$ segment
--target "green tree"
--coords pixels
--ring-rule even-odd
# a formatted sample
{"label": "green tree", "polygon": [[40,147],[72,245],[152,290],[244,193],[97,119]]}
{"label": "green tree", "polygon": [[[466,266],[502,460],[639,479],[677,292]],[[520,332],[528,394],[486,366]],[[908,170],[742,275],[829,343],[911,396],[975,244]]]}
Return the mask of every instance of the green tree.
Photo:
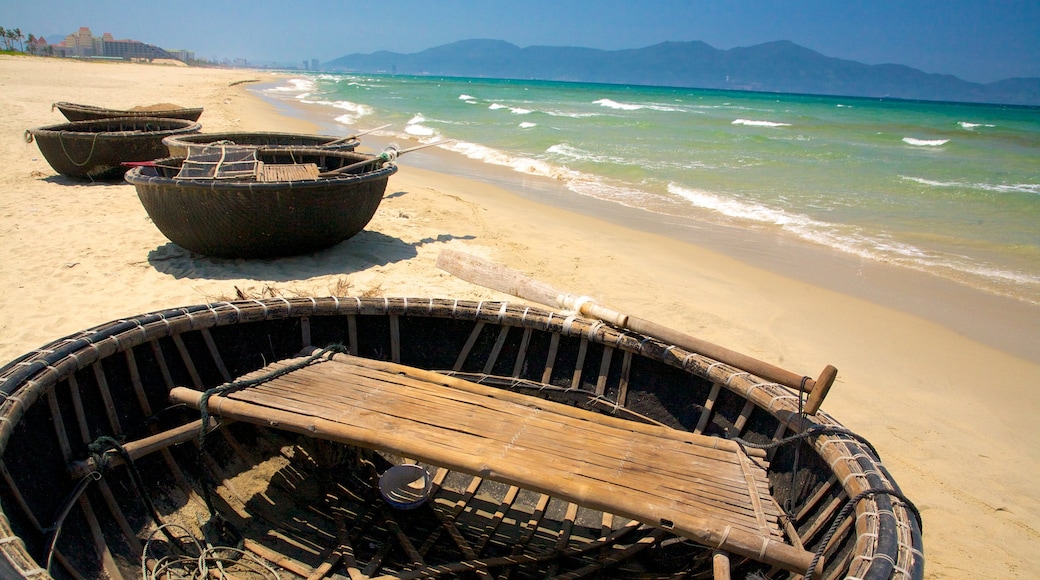
{"label": "green tree", "polygon": [[14,38],[18,43],[22,52],[24,52],[24,45],[23,41],[25,37],[20,29],[21,28],[15,28],[13,32],[14,32]]}
{"label": "green tree", "polygon": [[27,37],[28,47],[28,53],[35,55],[36,51],[36,42],[37,40],[33,33],[29,33]]}

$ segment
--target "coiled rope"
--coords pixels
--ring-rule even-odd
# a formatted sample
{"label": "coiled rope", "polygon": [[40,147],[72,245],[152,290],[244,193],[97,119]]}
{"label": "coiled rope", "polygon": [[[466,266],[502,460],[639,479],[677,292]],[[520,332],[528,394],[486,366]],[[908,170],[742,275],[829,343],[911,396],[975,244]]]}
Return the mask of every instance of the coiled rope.
{"label": "coiled rope", "polygon": [[[185,528],[177,524],[165,524],[152,532],[145,544],[141,558],[141,577],[145,580],[157,580],[161,578],[168,580],[193,580],[212,576],[218,578],[234,578],[238,576],[229,574],[227,568],[234,566],[243,567],[253,573],[280,580],[280,576],[274,568],[253,554],[240,548],[207,545],[206,547]],[[168,555],[154,560],[154,564],[149,571],[149,562],[152,544],[157,533],[161,531],[165,533],[167,528],[178,528],[190,539],[198,556],[176,556]]]}

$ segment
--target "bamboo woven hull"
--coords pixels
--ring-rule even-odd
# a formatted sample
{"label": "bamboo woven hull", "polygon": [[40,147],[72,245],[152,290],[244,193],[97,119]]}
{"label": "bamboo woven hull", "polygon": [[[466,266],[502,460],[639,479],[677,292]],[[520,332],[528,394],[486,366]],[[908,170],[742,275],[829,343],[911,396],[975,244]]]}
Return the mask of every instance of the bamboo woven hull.
{"label": "bamboo woven hull", "polygon": [[173,157],[186,157],[188,145],[202,145],[216,143],[221,144],[269,148],[274,147],[297,148],[331,147],[337,150],[352,151],[360,144],[360,140],[356,138],[344,139],[337,137],[316,135],[270,132],[225,132],[223,133],[204,133],[172,136],[163,140],[169,151],[169,155]]}
{"label": "bamboo woven hull", "polygon": [[[198,413],[168,402],[174,386],[204,391],[298,354],[304,347],[339,344],[355,355],[438,371],[514,390],[523,399],[548,399],[626,419],[647,420],[706,435],[738,435],[751,442],[769,442],[800,426],[796,397],[787,389],[659,341],[596,322],[513,304],[401,298],[321,298],[260,300],[187,307],[114,321],[62,339],[0,367],[0,474],[0,576],[38,579],[49,558],[49,574],[56,578],[139,577],[142,550],[157,527],[141,498],[150,497],[161,521],[180,525],[175,535],[202,534],[199,526],[210,519],[206,496],[234,534],[209,539],[230,546],[238,535],[248,552],[266,557],[285,579],[331,574],[403,577],[501,575],[527,579],[557,574],[619,578],[711,577],[713,550],[659,528],[639,525],[545,495],[456,472],[446,475],[434,497],[420,508],[403,512],[385,506],[374,489],[371,474],[402,460],[389,452],[368,452],[271,427],[235,422],[210,432],[203,447],[196,442]],[[768,459],[768,476],[774,500],[783,506],[791,496],[794,519],[786,529],[809,551],[823,550],[825,566],[813,577],[918,578],[924,574],[920,527],[905,503],[886,494],[870,495],[839,520],[846,499],[870,488],[899,489],[865,444],[845,435],[819,435],[800,444],[795,493],[789,493],[796,448],[785,445]],[[107,435],[126,442],[189,425],[181,444],[136,459],[143,495],[125,465],[109,467],[97,483],[69,468],[90,459],[87,444]],[[787,578],[792,574],[747,557],[731,557],[733,577]],[[839,425],[822,411],[805,419],[805,425]],[[79,482],[90,482],[82,496],[73,495]],[[50,551],[57,521],[61,532]]]}
{"label": "bamboo woven hull", "polygon": [[173,167],[137,167],[126,174],[126,180],[135,185],[140,200],[152,221],[170,241],[188,250],[210,256],[230,258],[268,258],[301,254],[324,249],[344,241],[362,231],[374,215],[382,199],[389,177],[396,172],[396,165],[384,165],[373,156],[344,151],[308,149],[279,150],[275,149],[260,150],[260,158],[268,163],[316,163],[322,170],[331,170],[370,158],[373,162],[354,173],[308,181],[265,182],[221,180],[181,180],[173,177],[183,160],[178,158],[157,160],[158,165]]}
{"label": "bamboo woven hull", "polygon": [[54,103],[53,108],[57,108],[69,121],[76,121],[95,120],[122,117],[153,117],[179,119],[197,121],[203,112],[203,108],[148,109],[138,109],[122,110],[65,102]]}
{"label": "bamboo woven hull", "polygon": [[122,163],[147,161],[166,156],[167,151],[161,140],[172,135],[198,132],[202,127],[199,123],[186,120],[137,116],[130,117],[80,121],[31,129],[26,134],[36,141],[42,153],[54,170],[63,175],[78,179],[105,180],[120,178],[129,168]]}

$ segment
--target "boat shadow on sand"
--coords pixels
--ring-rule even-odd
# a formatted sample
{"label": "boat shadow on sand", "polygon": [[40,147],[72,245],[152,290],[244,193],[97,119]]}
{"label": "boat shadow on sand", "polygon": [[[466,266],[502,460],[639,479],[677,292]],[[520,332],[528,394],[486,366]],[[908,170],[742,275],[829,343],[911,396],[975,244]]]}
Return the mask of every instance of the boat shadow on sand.
{"label": "boat shadow on sand", "polygon": [[408,242],[376,231],[366,230],[353,237],[330,248],[302,255],[268,259],[229,259],[210,257],[191,252],[171,242],[161,245],[148,253],[148,263],[158,272],[180,279],[258,279],[282,282],[339,274],[344,275],[415,258],[418,254],[418,248],[427,244],[476,239],[471,235],[440,234],[435,237],[427,237],[415,242]]}

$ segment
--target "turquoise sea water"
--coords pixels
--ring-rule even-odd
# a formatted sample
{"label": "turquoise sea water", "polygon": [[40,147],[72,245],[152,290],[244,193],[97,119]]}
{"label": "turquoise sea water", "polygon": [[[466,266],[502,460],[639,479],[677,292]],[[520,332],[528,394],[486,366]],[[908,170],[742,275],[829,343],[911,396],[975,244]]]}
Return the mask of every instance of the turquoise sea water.
{"label": "turquoise sea water", "polygon": [[1040,305],[1040,108],[1033,108],[553,82],[315,73],[266,91],[267,96],[325,106],[334,111],[340,134],[391,123],[381,134],[407,136],[427,142],[456,139],[443,147],[476,160],[530,174],[555,178],[571,195],[592,197],[666,216],[772,230],[865,258],[916,269]]}

